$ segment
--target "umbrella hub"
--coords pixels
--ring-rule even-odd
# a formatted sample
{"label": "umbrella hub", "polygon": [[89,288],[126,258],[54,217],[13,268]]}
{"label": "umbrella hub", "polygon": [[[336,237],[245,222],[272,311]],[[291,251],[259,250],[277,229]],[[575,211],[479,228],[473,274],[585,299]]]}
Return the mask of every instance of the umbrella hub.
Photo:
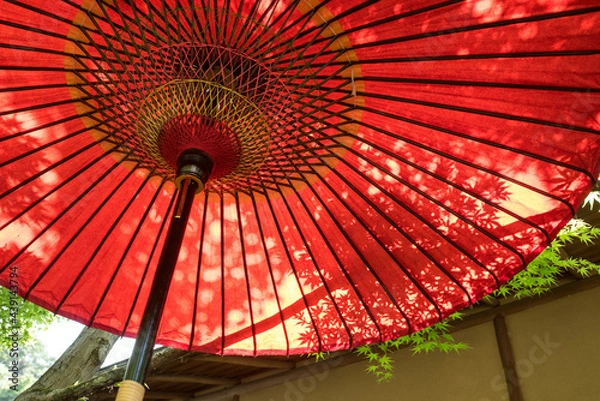
{"label": "umbrella hub", "polygon": [[202,79],[188,78],[186,79],[174,79],[151,92],[140,105],[137,117],[136,135],[139,139],[146,160],[155,165],[158,169],[173,177],[176,171],[179,154],[188,149],[199,149],[207,153],[215,163],[211,180],[218,180],[222,183],[234,182],[248,177],[261,167],[269,154],[271,132],[267,118],[258,106],[246,96],[217,82]]}
{"label": "umbrella hub", "polygon": [[[188,149],[200,149],[217,162],[211,176],[212,179],[220,179],[234,173],[242,160],[242,152],[243,146],[236,133],[224,122],[199,114],[186,114],[173,117],[162,126],[157,139],[160,155],[172,168],[176,169],[180,155]],[[260,164],[260,159],[254,160],[244,160],[245,163]],[[252,155],[246,155],[247,159]]]}

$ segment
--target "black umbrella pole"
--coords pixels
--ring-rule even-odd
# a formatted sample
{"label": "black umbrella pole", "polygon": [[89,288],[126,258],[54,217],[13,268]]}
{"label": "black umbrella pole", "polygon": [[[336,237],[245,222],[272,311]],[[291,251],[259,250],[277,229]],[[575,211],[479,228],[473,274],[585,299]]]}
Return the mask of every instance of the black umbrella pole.
{"label": "black umbrella pole", "polygon": [[[152,354],[169,287],[179,254],[195,194],[203,189],[204,183],[212,167],[212,161],[200,171],[197,164],[181,164],[186,161],[184,153],[180,159],[180,172],[176,181],[179,187],[176,209],[171,221],[152,285],[149,298],[145,308],[132,355],[128,362],[123,381],[120,385],[116,401],[142,401],[145,392],[144,383]],[[208,174],[195,174],[199,172]]]}

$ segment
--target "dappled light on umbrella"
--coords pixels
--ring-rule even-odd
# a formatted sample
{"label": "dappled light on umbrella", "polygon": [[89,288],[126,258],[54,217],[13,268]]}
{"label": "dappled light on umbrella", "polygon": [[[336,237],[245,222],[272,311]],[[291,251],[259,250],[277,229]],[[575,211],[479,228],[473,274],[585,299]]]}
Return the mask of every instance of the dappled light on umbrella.
{"label": "dappled light on umbrella", "polygon": [[[177,1],[10,1],[0,5],[0,252],[1,284],[7,284],[9,266],[19,266],[19,294],[54,312],[120,335],[138,335],[162,254],[172,252],[172,270],[164,281],[168,287],[156,339],[161,344],[202,352],[259,356],[338,350],[399,337],[431,325],[482,298],[524,268],[553,238],[571,216],[597,176],[600,153],[600,55],[598,48],[600,9],[595,1],[545,2],[475,1],[226,1],[206,5]],[[171,246],[166,231],[185,215],[179,250]]]}

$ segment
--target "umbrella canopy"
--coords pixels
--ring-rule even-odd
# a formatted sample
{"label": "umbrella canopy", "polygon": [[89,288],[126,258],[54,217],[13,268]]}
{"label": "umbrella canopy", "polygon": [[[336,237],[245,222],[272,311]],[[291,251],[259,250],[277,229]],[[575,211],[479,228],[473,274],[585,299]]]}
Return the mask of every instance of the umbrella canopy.
{"label": "umbrella canopy", "polygon": [[118,0],[27,1],[7,0],[0,4],[0,283],[8,286],[11,267],[16,267],[20,294],[50,310],[92,326],[131,337],[137,333],[171,214],[177,213],[174,182],[177,159],[184,150],[201,149],[215,162],[205,189],[195,197],[160,326],[158,342],[183,349],[224,354],[286,354],[336,350],[394,338],[428,326],[485,296],[525,267],[556,235],[596,180],[600,155],[600,9],[596,0],[546,2],[430,0],[408,1],[242,1]]}

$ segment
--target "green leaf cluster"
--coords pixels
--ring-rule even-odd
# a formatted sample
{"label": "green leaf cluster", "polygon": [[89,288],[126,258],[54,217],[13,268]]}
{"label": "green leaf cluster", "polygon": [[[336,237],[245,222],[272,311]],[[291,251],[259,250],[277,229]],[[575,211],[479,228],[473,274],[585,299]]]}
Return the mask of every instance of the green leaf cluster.
{"label": "green leaf cluster", "polygon": [[[574,272],[584,277],[594,274],[600,274],[600,266],[585,259],[568,257],[564,249],[566,245],[578,241],[590,246],[595,240],[600,238],[600,228],[596,228],[581,220],[573,219],[559,232],[555,240],[535,259],[521,272],[490,295],[494,297],[514,297],[518,299],[526,297],[538,296],[548,291],[557,284],[558,278],[565,273]],[[374,375],[379,382],[389,381],[393,376],[393,361],[391,352],[403,347],[409,347],[414,353],[439,351],[447,353],[456,352],[470,348],[467,344],[455,341],[449,331],[451,327],[451,322],[461,317],[461,313],[454,313],[443,321],[412,334],[378,344],[361,346],[354,350],[357,354],[363,356],[369,362],[366,371]]]}
{"label": "green leaf cluster", "polygon": [[32,303],[14,295],[11,291],[4,287],[0,287],[0,344],[3,349],[12,349],[14,334],[16,330],[19,345],[28,344],[32,341],[35,329],[42,329],[48,327],[53,321],[55,317],[52,313]]}
{"label": "green leaf cluster", "polygon": [[551,290],[557,283],[558,278],[565,273],[573,272],[583,277],[600,273],[600,266],[585,259],[569,257],[564,250],[566,245],[578,241],[590,246],[593,241],[600,238],[600,228],[593,227],[581,220],[573,219],[559,232],[555,240],[535,259],[530,263],[526,269],[516,275],[510,280],[491,294],[494,297],[514,297],[518,299],[541,295]]}
{"label": "green leaf cluster", "polygon": [[448,317],[443,321],[417,332],[402,337],[377,344],[360,346],[354,351],[359,355],[363,356],[368,362],[366,371],[374,375],[380,383],[392,380],[394,367],[393,364],[392,352],[404,347],[409,347],[415,354],[423,352],[427,353],[435,351],[447,353],[453,352],[457,352],[470,348],[467,344],[460,342],[456,342],[449,331],[451,327],[451,322],[461,318],[461,312],[456,312]]}

